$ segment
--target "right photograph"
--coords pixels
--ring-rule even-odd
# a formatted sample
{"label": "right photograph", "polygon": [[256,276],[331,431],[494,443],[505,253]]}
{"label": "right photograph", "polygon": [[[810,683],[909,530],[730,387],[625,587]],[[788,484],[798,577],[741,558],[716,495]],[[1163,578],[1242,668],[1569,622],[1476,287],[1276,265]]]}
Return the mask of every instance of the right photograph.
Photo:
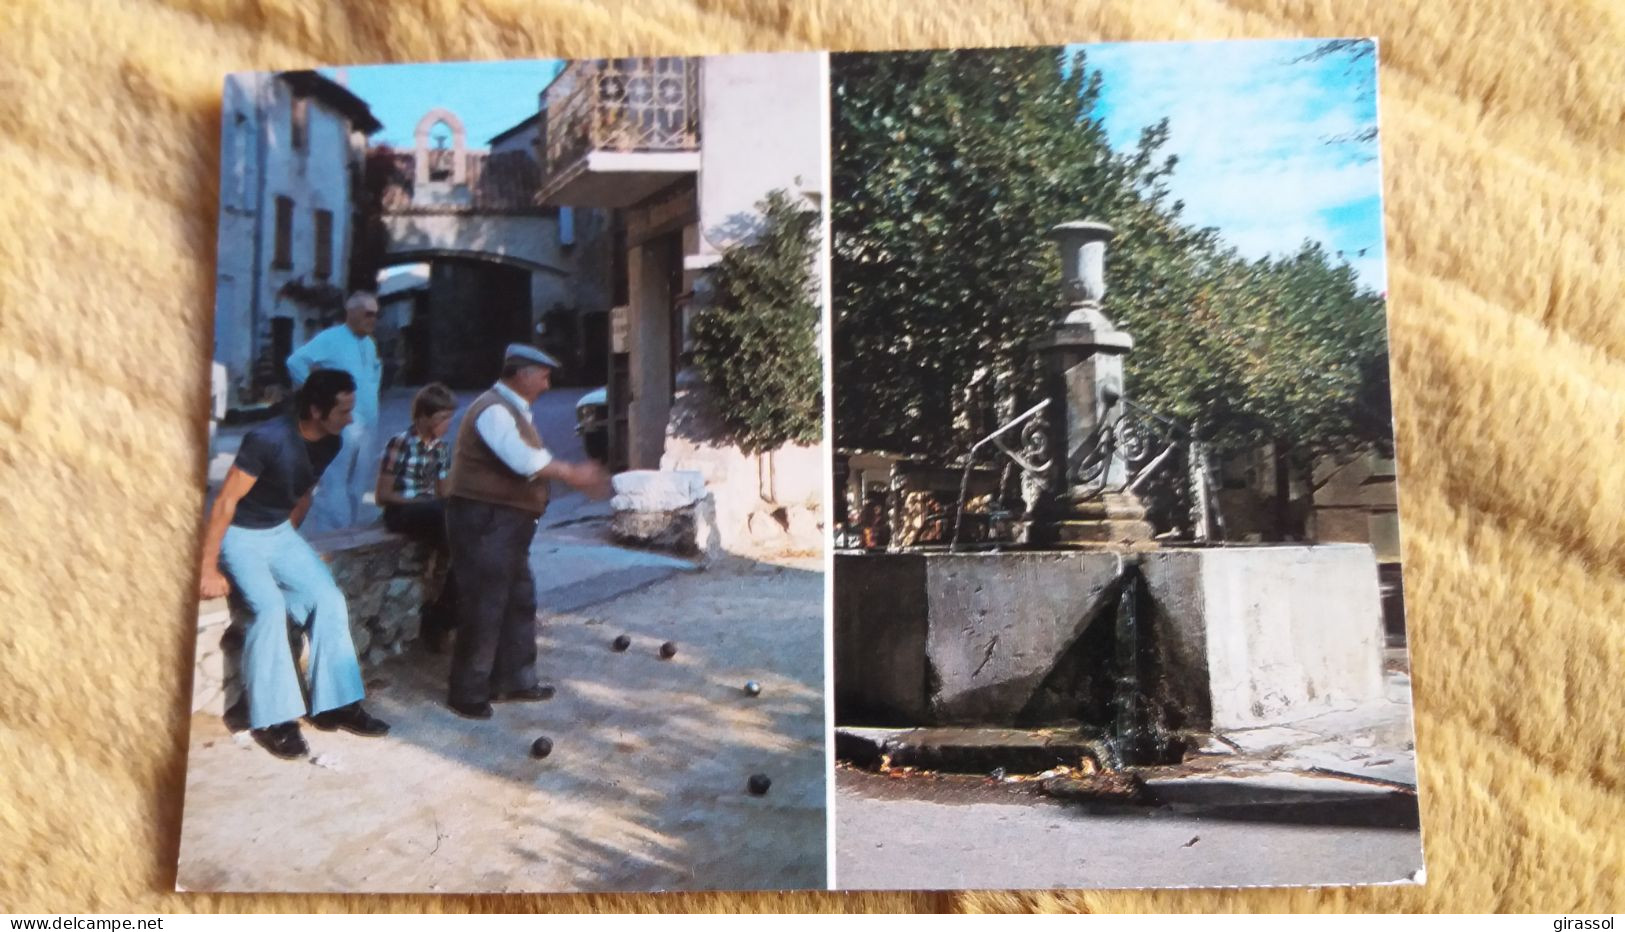
{"label": "right photograph", "polygon": [[1390,384],[1375,41],[1355,39],[1137,44],[837,54],[830,56],[836,886],[847,889],[1083,888],[1424,883]]}

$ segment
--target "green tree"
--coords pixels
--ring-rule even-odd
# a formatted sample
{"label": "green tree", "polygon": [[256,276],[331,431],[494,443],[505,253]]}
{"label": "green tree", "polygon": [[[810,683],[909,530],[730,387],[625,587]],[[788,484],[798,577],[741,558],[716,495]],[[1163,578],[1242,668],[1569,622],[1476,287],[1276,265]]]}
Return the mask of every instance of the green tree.
{"label": "green tree", "polygon": [[1172,268],[1213,243],[1212,234],[1173,223],[1179,205],[1165,205],[1164,180],[1176,163],[1156,156],[1167,126],[1150,127],[1136,152],[1122,157],[1111,152],[1099,121],[1092,118],[1101,78],[1085,69],[1080,55],[1064,73],[1055,49],[1010,49],[835,56],[832,65],[834,124],[832,139],[837,442],[953,456],[1033,382],[1028,345],[1051,324],[1059,292],[1058,265],[1046,231],[1059,222],[1090,216],[1110,220],[1134,249],[1114,252],[1113,288],[1121,288],[1122,270],[1143,283],[1141,303],[1187,291]]}
{"label": "green tree", "polygon": [[728,249],[713,271],[713,303],[693,321],[694,359],[698,372],[714,392],[718,415],[736,443],[753,450],[773,449],[788,442],[817,443],[822,435],[822,368],[817,342],[820,312],[813,265],[818,249],[818,214],[781,191],[773,191],[758,205],[763,223],[755,241]]}
{"label": "green tree", "polygon": [[1142,404],[1190,423],[1222,453],[1257,449],[1267,443],[1296,461],[1390,438],[1384,401],[1386,373],[1382,302],[1314,243],[1287,258],[1248,262],[1223,243],[1215,231],[1184,223],[1166,185],[1177,161],[1160,153],[1169,135],[1166,121],[1146,128],[1133,151],[1113,152],[1094,113],[1102,82],[1081,54],[1065,63],[1056,48],[834,55],[832,144],[836,440],[844,448],[877,447],[953,458],[1003,413],[1031,399],[1035,361],[1027,348],[1058,313],[1058,260],[1045,234],[1057,222],[1089,218],[1107,220],[1117,231],[1107,259],[1107,314],[1137,340],[1126,364],[1127,391]]}

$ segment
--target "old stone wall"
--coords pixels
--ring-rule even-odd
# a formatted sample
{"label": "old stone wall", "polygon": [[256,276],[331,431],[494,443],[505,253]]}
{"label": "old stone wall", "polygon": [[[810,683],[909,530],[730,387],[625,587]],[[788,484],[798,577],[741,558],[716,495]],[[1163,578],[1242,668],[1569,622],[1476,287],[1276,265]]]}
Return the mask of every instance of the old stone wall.
{"label": "old stone wall", "polygon": [[[1084,550],[990,553],[837,554],[835,566],[836,720],[842,724],[913,725],[1036,725],[1071,720],[1103,725],[1109,717],[1113,612],[1123,555]],[[1382,633],[1376,562],[1366,545],[1168,548],[1138,555],[1149,596],[1147,628],[1154,668],[1144,671],[1146,692],[1169,728],[1197,731],[1251,726],[1381,700]]]}
{"label": "old stone wall", "polygon": [[722,549],[744,555],[780,552],[816,552],[822,549],[824,517],[822,508],[827,459],[822,447],[787,444],[771,451],[747,451],[728,441],[715,411],[715,396],[691,371],[680,380],[664,442],[664,452],[659,464],[662,471],[691,471],[699,474],[714,501],[716,527]]}
{"label": "old stone wall", "polygon": [[[400,653],[418,637],[421,605],[435,594],[444,577],[442,562],[427,545],[373,526],[315,536],[310,542],[329,566],[348,604],[350,631],[363,668]],[[242,632],[249,619],[241,603],[234,598],[205,601],[199,606],[192,712],[223,716],[243,695],[239,667]]]}

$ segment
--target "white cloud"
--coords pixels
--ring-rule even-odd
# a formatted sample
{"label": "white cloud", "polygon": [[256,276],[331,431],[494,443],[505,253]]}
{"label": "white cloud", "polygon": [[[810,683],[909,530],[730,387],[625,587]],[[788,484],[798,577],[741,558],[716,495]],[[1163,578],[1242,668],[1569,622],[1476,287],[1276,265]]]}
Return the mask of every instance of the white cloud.
{"label": "white cloud", "polygon": [[1167,116],[1171,132],[1162,154],[1179,156],[1169,187],[1175,197],[1184,201],[1188,221],[1218,228],[1225,239],[1250,258],[1295,251],[1306,238],[1320,241],[1331,252],[1343,251],[1367,286],[1383,288],[1380,215],[1364,207],[1380,196],[1380,177],[1369,147],[1328,144],[1327,138],[1355,134],[1375,121],[1370,82],[1363,82],[1339,61],[1293,62],[1316,46],[1316,42],[1133,43],[1085,47],[1090,67],[1101,70],[1105,81],[1101,111],[1111,143],[1120,149],[1134,146],[1141,128]]}

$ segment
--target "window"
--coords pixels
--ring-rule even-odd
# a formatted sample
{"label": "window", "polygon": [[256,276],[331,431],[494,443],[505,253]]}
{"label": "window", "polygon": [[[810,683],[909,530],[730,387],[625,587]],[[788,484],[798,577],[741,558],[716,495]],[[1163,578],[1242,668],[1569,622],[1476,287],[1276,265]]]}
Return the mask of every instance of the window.
{"label": "window", "polygon": [[330,277],[332,270],[332,260],[333,256],[332,241],[333,213],[327,210],[317,209],[314,213],[315,249],[314,264],[314,277],[325,280]]}
{"label": "window", "polygon": [[272,267],[278,269],[292,269],[292,249],[294,201],[290,198],[278,195],[276,201],[275,236],[274,255]]}
{"label": "window", "polygon": [[291,147],[296,151],[304,151],[308,140],[308,125],[309,121],[308,98],[296,96],[293,100],[291,108],[291,120],[290,135]]}

